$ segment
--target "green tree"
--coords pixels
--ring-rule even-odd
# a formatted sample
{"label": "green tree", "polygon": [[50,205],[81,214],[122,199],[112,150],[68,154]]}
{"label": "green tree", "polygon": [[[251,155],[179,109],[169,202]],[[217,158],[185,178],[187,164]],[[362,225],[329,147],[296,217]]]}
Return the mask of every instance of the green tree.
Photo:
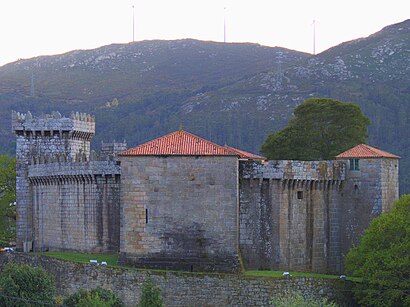
{"label": "green tree", "polygon": [[116,296],[111,290],[102,288],[103,287],[99,287],[89,290],[85,290],[81,289],[68,297],[64,301],[63,306],[72,307],[81,307],[85,306],[100,307],[121,307],[125,306],[121,299]]}
{"label": "green tree", "polygon": [[271,300],[270,304],[276,307],[291,307],[295,306],[299,307],[336,307],[338,304],[331,302],[325,298],[321,298],[319,299],[308,296],[303,296],[299,291],[284,290],[281,296],[275,297]]}
{"label": "green tree", "polygon": [[361,277],[363,281],[357,284],[354,290],[358,302],[366,306],[410,306],[410,194],[401,197],[390,211],[372,220],[371,224],[362,237],[359,245],[351,249],[345,258],[346,270],[350,275]]}
{"label": "green tree", "polygon": [[27,265],[21,265],[10,263],[5,267],[0,276],[0,293],[2,305],[6,307],[10,306],[17,307],[46,306],[53,306],[54,304],[55,287],[54,282],[54,277],[49,273],[40,267],[33,268]]}
{"label": "green tree", "polygon": [[141,297],[138,306],[141,307],[160,307],[164,306],[164,305],[159,287],[154,284],[150,278],[143,284],[143,285]]}
{"label": "green tree", "polygon": [[260,151],[270,159],[318,160],[323,160],[332,159],[338,154],[361,143],[364,143],[367,138],[367,128],[371,121],[362,114],[359,106],[352,103],[348,103],[328,98],[313,98],[307,100],[296,108],[294,112],[295,117],[291,119],[288,126],[279,132],[269,135],[262,147]]}
{"label": "green tree", "polygon": [[16,173],[15,168],[16,160],[6,155],[0,155],[0,245],[7,244],[11,241],[15,239],[16,210],[15,206],[16,194]]}

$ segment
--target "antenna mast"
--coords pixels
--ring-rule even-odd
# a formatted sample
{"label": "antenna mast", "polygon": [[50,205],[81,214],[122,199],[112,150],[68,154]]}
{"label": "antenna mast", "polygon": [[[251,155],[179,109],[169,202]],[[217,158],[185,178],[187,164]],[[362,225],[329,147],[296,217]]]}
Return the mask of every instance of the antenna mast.
{"label": "antenna mast", "polygon": [[316,37],[315,32],[315,30],[316,20],[313,20],[313,55],[316,55],[315,44],[315,39],[316,41],[315,35]]}
{"label": "antenna mast", "polygon": [[133,36],[133,40],[132,40],[134,43],[135,39],[135,18],[134,9],[134,5],[132,5],[133,15],[133,24],[132,22],[133,28],[133,32],[132,30]]}
{"label": "antenna mast", "polygon": [[224,7],[224,43],[226,43],[226,7]]}

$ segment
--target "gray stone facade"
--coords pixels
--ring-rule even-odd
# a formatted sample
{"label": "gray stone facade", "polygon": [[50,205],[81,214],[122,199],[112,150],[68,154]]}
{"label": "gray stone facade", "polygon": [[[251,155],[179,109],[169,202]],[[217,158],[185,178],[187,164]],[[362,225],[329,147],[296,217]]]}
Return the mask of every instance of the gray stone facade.
{"label": "gray stone facade", "polygon": [[30,165],[28,174],[30,186],[31,203],[33,214],[33,250],[43,249],[52,250],[76,250],[88,252],[113,251],[118,251],[119,245],[119,191],[120,169],[118,165],[108,161],[91,161],[87,162],[38,164]]}
{"label": "gray stone facade", "polygon": [[[95,120],[90,115],[73,113],[70,118],[63,117],[58,112],[34,118],[31,113],[23,114],[12,112],[12,128],[16,135],[16,157],[17,223],[17,248],[21,250],[67,250],[96,251],[119,250],[119,192],[120,168],[115,161],[90,161],[91,158],[96,158],[95,154],[91,155],[90,142],[95,132]],[[111,147],[125,147],[125,143]]]}
{"label": "gray stone facade", "polygon": [[384,158],[360,159],[360,170],[349,170],[349,160],[323,161],[274,161],[262,162],[241,160],[236,156],[166,156],[116,156],[127,147],[125,143],[103,143],[100,156],[90,150],[90,141],[95,132],[95,122],[92,116],[77,113],[68,118],[63,117],[57,112],[39,117],[12,112],[12,128],[16,135],[17,211],[17,246],[19,250],[73,250],[87,252],[111,251],[120,252],[120,262],[142,267],[179,269],[183,270],[237,272],[243,266],[248,269],[268,269],[338,273],[343,271],[342,257],[358,239],[373,217],[388,210],[398,196],[398,159]]}
{"label": "gray stone facade", "polygon": [[121,208],[122,212],[121,237],[121,253],[123,262],[158,268],[183,269],[194,271],[235,271],[239,270],[238,249],[238,158],[233,156],[120,156],[122,172],[121,177]]}
{"label": "gray stone facade", "polygon": [[242,163],[240,170],[240,244],[245,267],[256,269],[292,270],[301,271],[324,272],[339,272],[341,268],[341,258],[340,247],[341,243],[340,222],[340,195],[345,177],[345,163],[333,161],[269,161],[269,163],[247,162]]}
{"label": "gray stone facade", "polygon": [[398,159],[381,158],[360,159],[360,170],[354,171],[349,169],[349,160],[325,161],[271,161],[267,163],[253,162],[242,162],[240,168],[240,245],[245,267],[255,269],[268,269],[306,271],[325,273],[339,273],[343,271],[343,257],[353,245],[358,243],[360,236],[369,225],[372,218],[389,209],[398,197]]}

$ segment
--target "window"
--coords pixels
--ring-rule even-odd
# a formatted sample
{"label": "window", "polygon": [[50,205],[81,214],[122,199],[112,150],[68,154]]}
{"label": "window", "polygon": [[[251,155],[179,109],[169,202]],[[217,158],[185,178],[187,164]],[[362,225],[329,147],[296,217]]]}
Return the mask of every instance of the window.
{"label": "window", "polygon": [[358,171],[360,170],[359,165],[359,159],[351,159],[349,160],[350,164],[350,170],[354,171]]}
{"label": "window", "polygon": [[145,215],[146,219],[146,224],[148,224],[148,209],[145,209],[146,217]]}
{"label": "window", "polygon": [[297,191],[297,199],[303,199],[303,191]]}

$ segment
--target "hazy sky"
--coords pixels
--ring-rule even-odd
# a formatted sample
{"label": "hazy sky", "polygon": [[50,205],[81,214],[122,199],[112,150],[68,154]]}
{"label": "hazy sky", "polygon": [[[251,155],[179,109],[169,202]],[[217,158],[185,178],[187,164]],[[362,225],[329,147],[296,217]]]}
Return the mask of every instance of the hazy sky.
{"label": "hazy sky", "polygon": [[193,38],[203,40],[224,41],[224,17],[226,21],[226,42],[255,42],[263,45],[283,47],[313,53],[313,30],[312,21],[316,19],[316,53],[320,52],[345,41],[367,36],[388,25],[410,19],[410,0],[391,0],[387,1],[369,0],[247,0],[81,0],[0,0],[0,65],[22,58],[62,53],[77,49],[89,49],[113,43],[126,43],[132,41],[133,5],[135,16],[135,40]]}

